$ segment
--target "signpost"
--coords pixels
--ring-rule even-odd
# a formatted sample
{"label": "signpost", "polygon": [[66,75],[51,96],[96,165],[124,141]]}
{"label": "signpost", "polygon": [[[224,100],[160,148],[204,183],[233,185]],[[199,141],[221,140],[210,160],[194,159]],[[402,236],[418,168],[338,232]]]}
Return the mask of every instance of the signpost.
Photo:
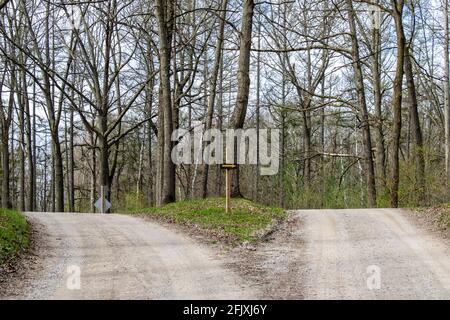
{"label": "signpost", "polygon": [[94,206],[103,214],[107,212],[111,207],[111,203],[107,200],[105,195],[105,191],[107,187],[103,186],[101,186],[100,189],[100,198],[95,202]]}
{"label": "signpost", "polygon": [[226,170],[226,213],[229,213],[230,209],[231,187],[231,175],[230,170],[236,170],[238,167],[238,165],[234,164],[223,164],[222,167],[222,169]]}

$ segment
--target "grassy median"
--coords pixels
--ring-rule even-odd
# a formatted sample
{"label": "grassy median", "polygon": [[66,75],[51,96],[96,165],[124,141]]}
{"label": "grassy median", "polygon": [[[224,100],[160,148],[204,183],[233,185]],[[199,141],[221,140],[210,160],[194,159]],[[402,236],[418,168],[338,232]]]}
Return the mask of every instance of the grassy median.
{"label": "grassy median", "polygon": [[280,220],[285,218],[286,214],[282,209],[264,206],[245,199],[232,199],[231,205],[232,209],[230,213],[225,212],[225,198],[210,198],[196,200],[182,201],[167,205],[161,208],[153,208],[134,210],[133,214],[142,214],[146,216],[189,227],[209,236],[213,239],[231,243],[254,242],[273,230]]}
{"label": "grassy median", "polygon": [[2,209],[0,209],[0,266],[8,262],[18,254],[21,251],[27,248],[29,244],[29,226],[24,216],[18,212]]}

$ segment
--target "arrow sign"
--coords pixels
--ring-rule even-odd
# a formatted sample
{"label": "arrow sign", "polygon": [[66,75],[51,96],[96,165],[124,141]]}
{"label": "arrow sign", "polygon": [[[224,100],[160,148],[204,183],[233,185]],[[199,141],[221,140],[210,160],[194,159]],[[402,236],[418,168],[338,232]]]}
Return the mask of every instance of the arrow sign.
{"label": "arrow sign", "polygon": [[103,213],[107,211],[111,208],[111,203],[106,199],[103,200],[103,209],[102,206],[102,200],[101,198],[97,200],[94,205],[98,210],[102,211],[102,209],[105,211],[101,213]]}
{"label": "arrow sign", "polygon": [[234,164],[223,164],[222,167],[222,169],[231,170],[237,169],[238,167],[238,165]]}

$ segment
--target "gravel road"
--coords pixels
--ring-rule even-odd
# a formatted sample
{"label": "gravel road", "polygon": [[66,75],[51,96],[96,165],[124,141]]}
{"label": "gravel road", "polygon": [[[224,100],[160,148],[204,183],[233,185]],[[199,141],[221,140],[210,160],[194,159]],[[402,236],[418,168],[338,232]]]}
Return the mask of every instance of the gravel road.
{"label": "gravel road", "polygon": [[[28,299],[261,299],[450,299],[450,243],[440,238],[439,234],[427,229],[409,211],[388,209],[358,209],[354,210],[303,210],[291,212],[289,217],[270,238],[256,246],[241,247],[225,254],[215,247],[208,247],[177,231],[138,218],[117,215],[67,214],[26,214],[42,236],[37,242],[41,246],[34,256],[38,260],[18,283],[9,282],[10,288],[2,298]],[[74,271],[73,267],[79,267],[81,272],[81,290],[69,290],[67,284],[72,284]]]}
{"label": "gravel road", "polygon": [[[41,241],[39,270],[35,270],[22,279],[19,292],[11,292],[4,298],[25,299],[250,299],[254,297],[253,293],[240,277],[224,267],[218,256],[209,249],[178,233],[156,224],[137,218],[118,215],[28,213],[27,217],[41,228],[47,234]],[[80,271],[80,289],[78,290],[77,272]]]}
{"label": "gravel road", "polygon": [[255,247],[248,249],[236,249],[230,267],[240,272],[260,287],[259,299],[306,299],[310,300],[323,299],[329,300],[352,299],[380,299],[384,300],[401,299],[450,299],[450,252],[448,240],[443,240],[438,232],[431,231],[420,223],[413,213],[405,210],[381,209],[359,209],[355,210],[302,210],[290,212],[289,217],[269,239]]}
{"label": "gravel road", "polygon": [[299,219],[302,223],[302,227],[298,229],[299,236],[305,240],[304,265],[302,288],[304,298],[309,299],[450,299],[450,251],[448,246],[439,238],[417,225],[409,211],[388,209],[372,210],[362,210],[336,210],[298,211]]}

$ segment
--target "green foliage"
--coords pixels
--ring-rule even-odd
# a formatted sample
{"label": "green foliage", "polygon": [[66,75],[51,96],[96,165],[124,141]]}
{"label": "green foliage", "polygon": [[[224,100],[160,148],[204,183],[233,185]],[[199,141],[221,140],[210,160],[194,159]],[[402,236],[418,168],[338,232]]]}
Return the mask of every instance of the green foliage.
{"label": "green foliage", "polygon": [[[306,181],[303,175],[301,163],[297,164],[287,164],[282,180],[277,176],[278,181],[269,180],[262,178],[260,200],[267,204],[278,203],[280,194],[281,186],[284,185],[285,193],[285,207],[292,209],[307,209],[334,208],[338,209],[353,208],[363,208],[367,206],[367,187],[364,174],[364,169],[356,163],[352,165],[353,160],[345,159],[326,159],[322,162],[315,160],[310,181]],[[417,179],[417,169],[412,157],[400,160],[399,207],[405,207],[432,206],[449,201],[448,194],[445,184],[445,174],[441,164],[441,155],[428,148],[424,148],[425,158],[425,171],[424,188]],[[383,208],[391,206],[389,189],[381,186],[381,181],[377,181],[377,207]],[[387,180],[391,179],[388,172]]]}
{"label": "green foliage", "polygon": [[[125,194],[124,193],[122,200],[118,203],[117,210],[114,207],[114,211],[125,212],[135,212],[140,210],[144,208],[145,206],[144,196],[142,193],[130,192]],[[116,200],[119,201],[119,199]]]}
{"label": "green foliage", "polygon": [[379,187],[377,191],[377,207],[380,208],[386,208],[390,207],[390,197],[389,188]]}
{"label": "green foliage", "polygon": [[0,209],[0,265],[1,265],[11,259],[16,254],[29,246],[29,226],[24,216],[18,212],[2,209]]}
{"label": "green foliage", "polygon": [[435,153],[429,148],[424,148],[425,156],[425,188],[423,191],[423,196],[421,200],[419,185],[416,179],[416,172],[415,165],[412,158],[400,161],[400,177],[399,194],[400,206],[405,207],[411,207],[432,206],[443,203],[448,202],[448,192],[445,185],[445,172],[440,165],[440,155]]}
{"label": "green foliage", "polygon": [[[287,200],[286,204],[289,208],[296,209],[300,208],[307,209],[333,208],[337,209],[352,208],[358,208],[366,206],[366,192],[365,187],[358,178],[348,174],[345,178],[341,180],[341,176],[333,173],[333,170],[324,170],[322,175],[312,180],[307,183],[303,180],[297,181],[295,174],[295,166],[289,166],[285,175],[284,181],[286,190]],[[316,174],[320,175],[321,171]]]}
{"label": "green foliage", "polygon": [[150,215],[170,222],[199,228],[210,233],[224,237],[231,242],[255,241],[277,221],[286,217],[286,213],[282,209],[260,205],[244,199],[232,199],[231,204],[231,212],[227,214],[225,211],[225,198],[209,198],[207,199],[191,200],[178,202],[167,205],[161,208],[152,208],[132,210],[130,213]]}

